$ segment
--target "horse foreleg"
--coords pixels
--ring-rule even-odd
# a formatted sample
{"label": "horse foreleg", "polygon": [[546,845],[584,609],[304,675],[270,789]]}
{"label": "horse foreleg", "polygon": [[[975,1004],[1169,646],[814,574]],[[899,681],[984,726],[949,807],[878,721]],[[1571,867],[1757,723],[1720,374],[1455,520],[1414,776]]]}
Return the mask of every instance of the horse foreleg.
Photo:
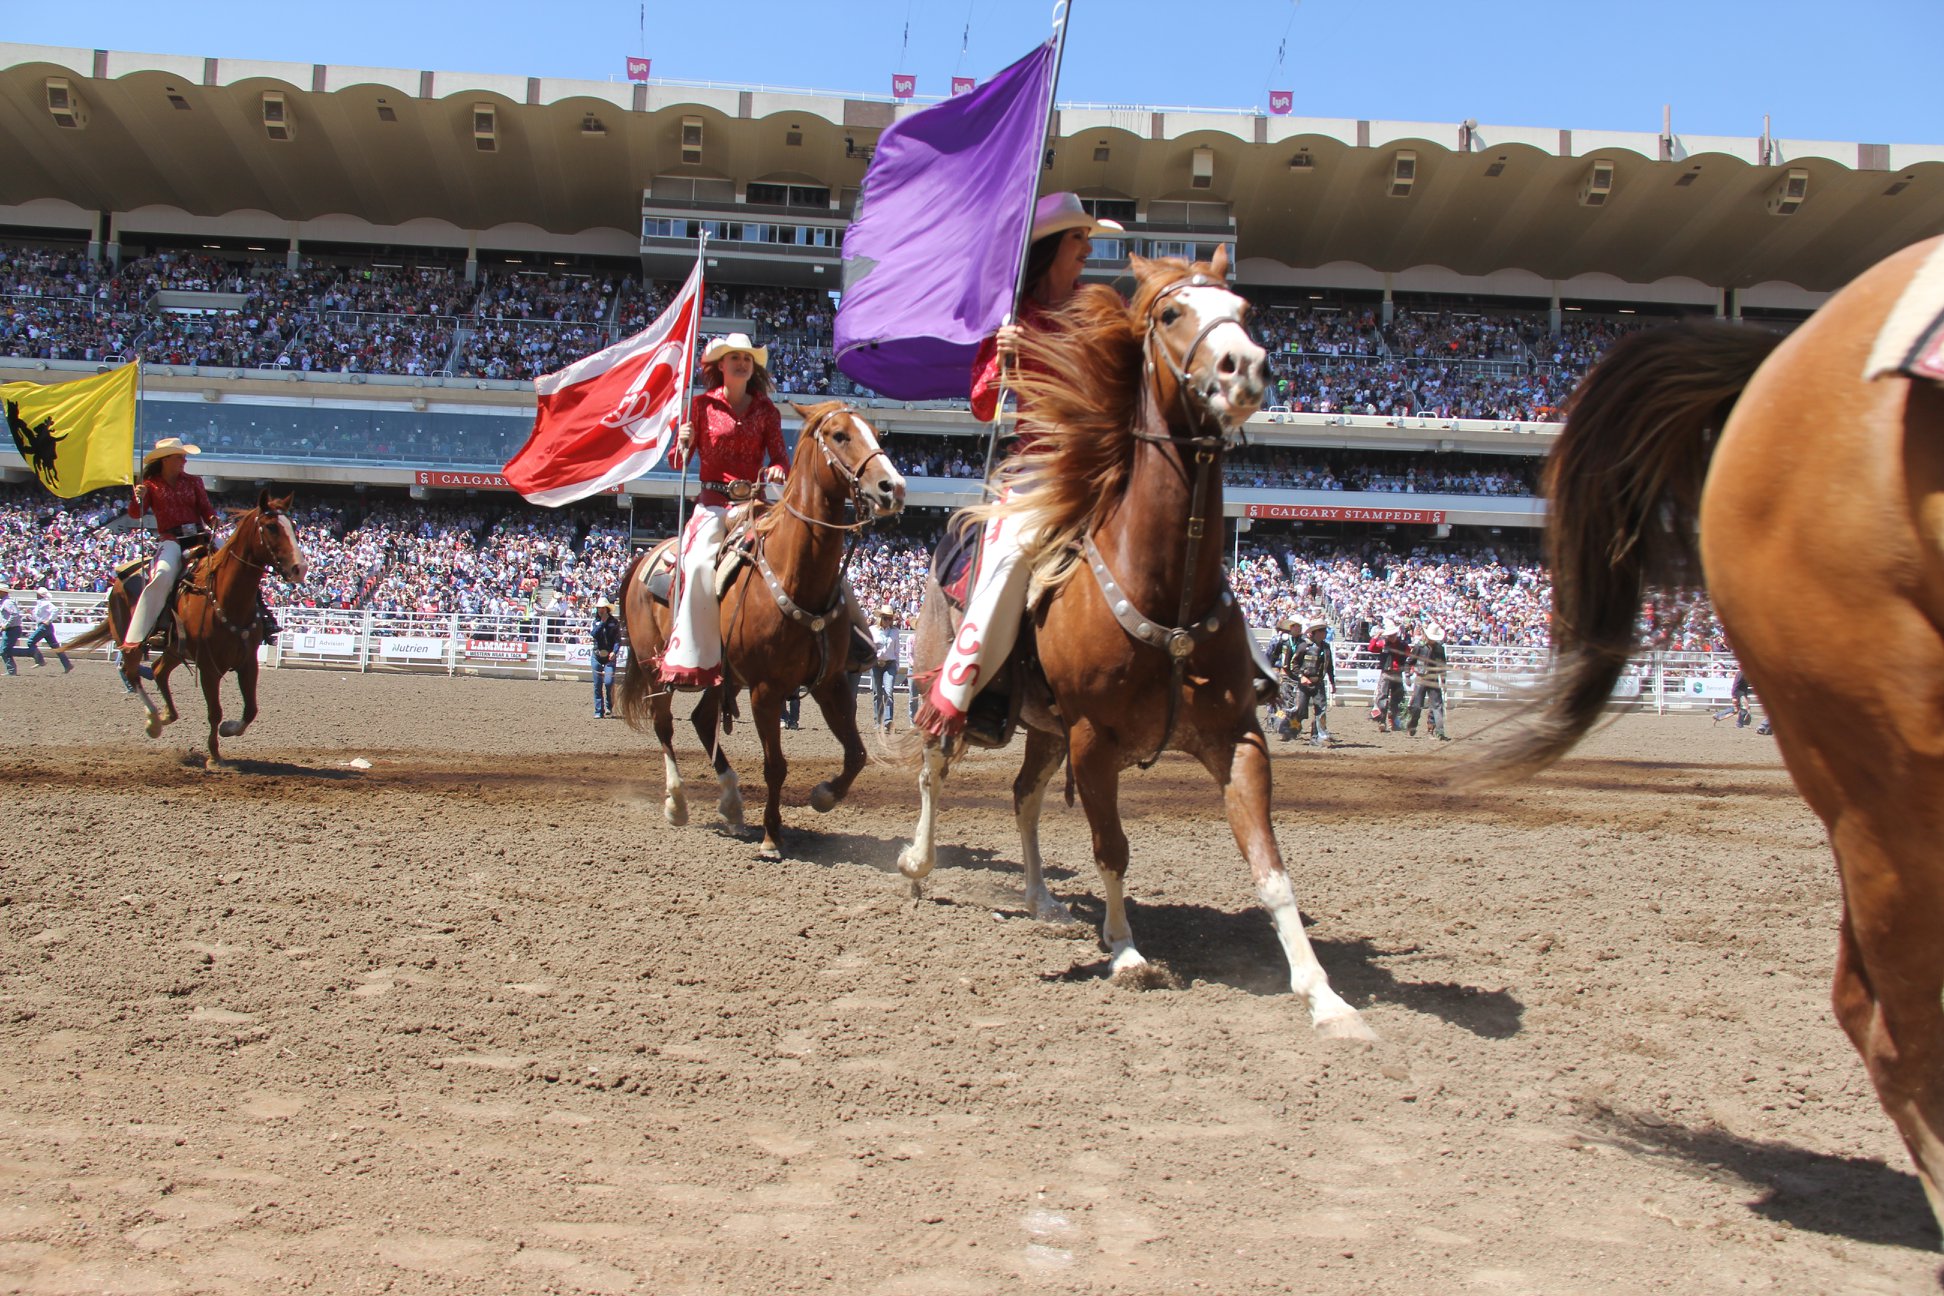
{"label": "horse foreleg", "polygon": [[936,866],[936,831],[938,798],[949,767],[949,761],[940,742],[935,738],[925,738],[918,779],[920,803],[918,820],[911,843],[901,850],[897,862],[900,872],[911,881],[914,896],[920,893],[922,882]]}
{"label": "horse foreleg", "polygon": [[1037,921],[1065,924],[1072,921],[1072,915],[1066,906],[1051,894],[1044,881],[1039,835],[1039,826],[1046,790],[1052,775],[1060,769],[1065,757],[1064,742],[1058,737],[1029,727],[1023,763],[1013,785],[1013,797],[1016,821],[1020,834],[1025,880],[1025,900],[1028,910]]}
{"label": "horse foreleg", "polygon": [[763,749],[766,796],[763,820],[763,838],[758,852],[759,858],[779,861],[782,857],[781,797],[788,766],[781,739],[781,719],[784,691],[764,685],[752,690],[750,696],[752,719]]}
{"label": "horse foreleg", "polygon": [[664,815],[668,823],[676,827],[686,826],[688,819],[688,808],[679,768],[674,749],[674,728],[671,695],[664,686],[650,698],[649,703],[654,732],[663,755],[665,788]]}
{"label": "horse foreleg", "polygon": [[1290,966],[1292,991],[1303,999],[1317,1033],[1328,1037],[1373,1040],[1377,1038],[1358,1013],[1334,991],[1309,942],[1270,819],[1271,772],[1265,742],[1259,728],[1252,726],[1230,746],[1217,746],[1202,755],[1203,762],[1222,787],[1228,820],[1236,841],[1250,865],[1258,897],[1269,912]]}
{"label": "horse foreleg", "polygon": [[718,814],[733,828],[740,829],[744,826],[744,801],[738,778],[720,744],[720,721],[725,698],[719,686],[704,691],[692,718],[692,723],[705,751],[709,753],[720,789]]}
{"label": "horse foreleg", "polygon": [[209,758],[208,767],[214,769],[223,768],[224,764],[220,750],[219,738],[222,728],[222,707],[220,693],[221,673],[212,667],[205,666],[199,673],[200,682],[206,705],[209,728],[206,746]]}
{"label": "horse foreleg", "polygon": [[813,692],[813,696],[832,733],[839,741],[844,757],[842,771],[835,780],[820,782],[810,793],[810,806],[819,813],[829,812],[845,797],[856,778],[868,761],[868,754],[860,733],[856,712],[856,695],[848,675],[838,671],[825,680]]}
{"label": "horse foreleg", "polygon": [[1125,905],[1124,880],[1129,860],[1128,842],[1118,812],[1119,749],[1111,742],[1098,738],[1091,724],[1081,723],[1071,731],[1069,757],[1092,834],[1095,862],[1102,881],[1105,912],[1102,935],[1111,957],[1110,969],[1113,976],[1132,972],[1148,963],[1136,948]]}
{"label": "horse foreleg", "polygon": [[[1882,1106],[1895,1124],[1912,1158],[1940,1229],[1944,1231],[1944,1002],[1944,952],[1936,941],[1942,895],[1921,895],[1922,888],[1904,885],[1888,852],[1875,843],[1860,844],[1860,833],[1832,832],[1844,878],[1845,904],[1833,998],[1836,1014],[1867,1068]],[[1935,848],[1927,841],[1901,858],[1910,861]],[[1868,877],[1876,886],[1853,885],[1852,878]]]}
{"label": "horse foreleg", "polygon": [[224,722],[220,727],[221,737],[237,737],[245,732],[259,713],[257,701],[258,665],[253,652],[246,644],[244,657],[235,670],[244,707],[240,720]]}

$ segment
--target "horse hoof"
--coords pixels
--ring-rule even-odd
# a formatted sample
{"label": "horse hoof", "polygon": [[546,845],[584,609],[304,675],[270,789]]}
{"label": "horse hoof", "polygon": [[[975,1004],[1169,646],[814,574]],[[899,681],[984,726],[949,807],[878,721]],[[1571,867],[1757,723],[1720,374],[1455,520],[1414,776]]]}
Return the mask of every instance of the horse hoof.
{"label": "horse hoof", "polygon": [[907,846],[900,851],[897,862],[900,873],[915,882],[928,876],[933,867],[933,861],[921,857],[913,846]]}
{"label": "horse hoof", "polygon": [[1040,923],[1058,926],[1072,926],[1075,921],[1069,908],[1065,904],[1048,895],[1035,900],[1032,906],[1034,919]]}
{"label": "horse hoof", "polygon": [[146,721],[144,726],[146,734],[152,739],[160,737],[164,723],[156,716],[150,716]]}
{"label": "horse hoof", "polygon": [[1377,1042],[1381,1037],[1364,1022],[1360,1014],[1352,1010],[1345,1014],[1317,1021],[1313,1027],[1318,1038],[1363,1042]]}
{"label": "horse hoof", "polygon": [[732,797],[726,796],[719,801],[718,806],[719,815],[730,828],[739,829],[745,827],[745,808],[743,800],[739,794]]}
{"label": "horse hoof", "polygon": [[238,721],[222,721],[218,727],[219,736],[226,738],[233,738],[239,736],[243,731],[243,725]]}
{"label": "horse hoof", "polygon": [[812,809],[819,813],[828,813],[837,805],[837,798],[828,782],[823,782],[816,785],[810,794],[809,803]]}
{"label": "horse hoof", "polygon": [[782,860],[782,853],[779,846],[766,842],[758,849],[758,858],[765,861],[776,862]]}
{"label": "horse hoof", "polygon": [[1120,988],[1143,991],[1183,988],[1180,979],[1164,965],[1141,959],[1116,966],[1110,977],[1111,983]]}
{"label": "horse hoof", "polygon": [[669,824],[676,827],[684,827],[688,821],[688,813],[685,801],[671,797],[664,802],[664,815]]}

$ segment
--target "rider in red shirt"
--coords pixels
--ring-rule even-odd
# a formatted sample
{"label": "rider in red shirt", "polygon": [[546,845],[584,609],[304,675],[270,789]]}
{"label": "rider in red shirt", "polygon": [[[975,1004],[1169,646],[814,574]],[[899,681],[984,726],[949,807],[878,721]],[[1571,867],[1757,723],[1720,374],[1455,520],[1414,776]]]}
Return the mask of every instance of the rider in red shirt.
{"label": "rider in red shirt", "polygon": [[200,478],[186,472],[187,457],[201,453],[198,447],[172,437],[161,439],[144,458],[143,478],[135,485],[128,515],[136,519],[153,513],[161,543],[152,566],[150,578],[133,610],[121,648],[126,663],[138,661],[145,640],[157,622],[183,569],[183,540],[211,532],[219,519]]}

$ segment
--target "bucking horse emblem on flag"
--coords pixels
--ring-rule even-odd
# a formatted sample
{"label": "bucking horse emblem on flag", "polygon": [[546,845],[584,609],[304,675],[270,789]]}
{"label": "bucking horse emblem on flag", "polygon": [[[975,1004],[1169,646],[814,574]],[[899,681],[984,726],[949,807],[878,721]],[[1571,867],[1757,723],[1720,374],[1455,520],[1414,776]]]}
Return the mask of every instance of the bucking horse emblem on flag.
{"label": "bucking horse emblem on flag", "polygon": [[52,417],[45,418],[36,426],[30,426],[21,415],[17,401],[6,401],[5,409],[8,428],[19,451],[42,482],[50,488],[58,484],[57,442],[65,439],[66,434],[56,434]]}

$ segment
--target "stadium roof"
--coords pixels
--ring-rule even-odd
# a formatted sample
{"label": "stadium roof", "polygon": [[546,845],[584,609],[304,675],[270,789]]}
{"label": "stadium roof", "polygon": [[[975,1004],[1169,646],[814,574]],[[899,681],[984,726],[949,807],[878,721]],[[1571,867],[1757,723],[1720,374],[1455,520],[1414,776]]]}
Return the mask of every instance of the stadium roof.
{"label": "stadium roof", "polygon": [[[661,82],[636,84],[268,62],[0,44],[0,224],[82,228],[113,212],[122,231],[179,232],[182,218],[248,218],[284,237],[415,244],[564,248],[609,254],[638,247],[643,192],[658,175],[773,182],[827,185],[836,199],[859,184],[876,131],[918,106],[859,96]],[[1944,147],[1263,116],[1244,113],[1064,104],[1046,186],[1148,202],[1228,203],[1245,281],[1350,285],[1442,267],[1451,285],[1541,297],[1563,283],[1666,285],[1675,299],[1702,300],[1711,289],[1790,285],[1814,295],[1832,290],[1893,249],[1944,230]],[[1597,163],[1610,164],[1610,192],[1599,206],[1580,201]],[[682,161],[683,118],[702,122],[701,162]],[[50,78],[66,82],[74,125],[62,125],[50,105]],[[1792,215],[1768,210],[1797,172],[1806,190]],[[280,95],[288,140],[271,139],[264,95]],[[476,146],[475,105],[491,105],[493,150]],[[1398,185],[1399,153],[1414,154],[1410,184]]]}

